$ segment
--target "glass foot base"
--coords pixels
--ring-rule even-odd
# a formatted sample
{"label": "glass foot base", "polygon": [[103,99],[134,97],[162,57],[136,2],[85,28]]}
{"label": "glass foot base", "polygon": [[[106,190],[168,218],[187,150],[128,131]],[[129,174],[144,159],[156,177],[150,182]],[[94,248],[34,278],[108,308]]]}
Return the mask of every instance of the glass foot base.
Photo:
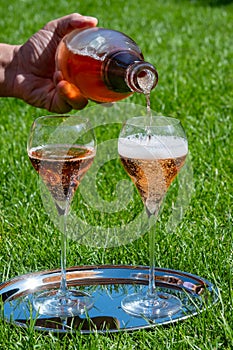
{"label": "glass foot base", "polygon": [[158,293],[156,297],[152,297],[147,295],[137,294],[133,294],[129,295],[122,300],[121,305],[122,309],[129,314],[138,317],[144,317],[150,319],[161,318],[165,317],[170,316],[178,312],[182,307],[181,301],[173,295],[165,293]]}
{"label": "glass foot base", "polygon": [[33,305],[36,311],[40,314],[56,317],[60,317],[62,318],[66,317],[73,316],[85,313],[87,310],[91,309],[94,304],[93,298],[87,293],[77,290],[68,290],[65,294],[58,290],[51,290],[38,295],[33,301]]}

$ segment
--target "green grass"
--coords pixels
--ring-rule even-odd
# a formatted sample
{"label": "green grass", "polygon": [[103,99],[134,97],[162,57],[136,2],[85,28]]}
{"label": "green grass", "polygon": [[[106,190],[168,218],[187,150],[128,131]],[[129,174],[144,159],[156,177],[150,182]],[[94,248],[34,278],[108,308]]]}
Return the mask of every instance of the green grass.
{"label": "green grass", "polygon": [[[184,218],[175,231],[169,234],[162,229],[166,219],[166,212],[159,231],[156,258],[158,266],[178,269],[199,275],[211,281],[220,289],[220,302],[200,315],[169,327],[157,327],[147,331],[143,330],[130,333],[125,332],[106,336],[96,334],[85,336],[78,333],[60,338],[54,335],[35,332],[32,327],[19,329],[0,320],[0,349],[174,349],[233,349],[233,327],[232,308],[233,304],[232,283],[233,254],[232,235],[232,167],[233,81],[233,42],[232,37],[233,5],[231,1],[204,0],[200,1],[176,0],[118,1],[104,0],[32,2],[28,0],[6,2],[1,0],[0,42],[22,43],[49,20],[75,11],[99,17],[99,25],[123,31],[135,39],[144,53],[145,58],[156,65],[159,73],[159,84],[151,97],[152,109],[162,114],[177,117],[182,121],[188,137],[192,162],[195,190]],[[41,203],[36,174],[29,163],[26,152],[27,135],[32,121],[45,112],[27,105],[16,99],[0,99],[1,158],[0,223],[0,281],[25,273],[59,266],[59,235],[54,233],[54,228]],[[67,265],[84,264],[148,264],[147,235],[130,244],[109,249],[90,248],[72,243]],[[122,176],[122,169],[116,164],[110,164],[111,176],[103,172],[103,177],[99,176],[99,182],[107,199],[112,198],[108,182]],[[144,105],[145,101],[142,95],[129,97],[128,102]],[[116,129],[108,130],[110,139],[115,137]]]}

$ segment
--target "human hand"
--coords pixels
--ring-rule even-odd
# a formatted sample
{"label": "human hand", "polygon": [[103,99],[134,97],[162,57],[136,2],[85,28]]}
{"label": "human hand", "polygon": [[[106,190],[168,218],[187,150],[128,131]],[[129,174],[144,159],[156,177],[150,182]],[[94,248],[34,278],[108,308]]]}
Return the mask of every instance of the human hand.
{"label": "human hand", "polygon": [[80,91],[62,78],[61,72],[55,72],[55,55],[58,44],[64,36],[73,30],[96,26],[97,22],[96,18],[84,16],[77,14],[72,14],[52,21],[45,25],[45,27],[32,36],[24,45],[17,47],[15,58],[17,61],[17,69],[13,87],[14,92],[13,95],[36,107],[44,108],[55,113],[64,113],[68,112],[72,109],[83,109],[87,103],[87,99],[81,95]]}

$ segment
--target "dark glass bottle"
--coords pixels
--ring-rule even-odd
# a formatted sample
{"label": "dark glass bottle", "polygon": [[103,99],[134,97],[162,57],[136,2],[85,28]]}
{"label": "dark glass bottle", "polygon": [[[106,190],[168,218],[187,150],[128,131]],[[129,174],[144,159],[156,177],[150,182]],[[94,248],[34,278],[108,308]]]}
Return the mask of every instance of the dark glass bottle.
{"label": "dark glass bottle", "polygon": [[145,62],[141,51],[137,45],[132,39],[120,32],[102,28],[95,27],[82,30],[75,30],[63,38],[57,50],[56,57],[56,68],[62,71],[64,79],[78,87],[81,92],[86,98],[99,102],[111,102],[123,99],[135,92],[147,94],[156,86],[158,79],[158,75],[154,66],[147,62]]}

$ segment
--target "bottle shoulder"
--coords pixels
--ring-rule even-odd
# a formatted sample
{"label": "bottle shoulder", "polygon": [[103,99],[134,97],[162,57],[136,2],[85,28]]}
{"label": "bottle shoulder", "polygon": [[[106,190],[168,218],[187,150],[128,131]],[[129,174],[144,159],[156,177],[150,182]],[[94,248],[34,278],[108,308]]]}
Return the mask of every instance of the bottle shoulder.
{"label": "bottle shoulder", "polygon": [[123,50],[127,50],[141,54],[141,50],[137,45],[131,38],[124,34],[118,31],[104,28],[96,27],[81,30],[75,30],[66,36],[65,41],[68,48],[70,50],[74,53],[86,56],[93,56],[94,58],[104,60],[109,53]]}

